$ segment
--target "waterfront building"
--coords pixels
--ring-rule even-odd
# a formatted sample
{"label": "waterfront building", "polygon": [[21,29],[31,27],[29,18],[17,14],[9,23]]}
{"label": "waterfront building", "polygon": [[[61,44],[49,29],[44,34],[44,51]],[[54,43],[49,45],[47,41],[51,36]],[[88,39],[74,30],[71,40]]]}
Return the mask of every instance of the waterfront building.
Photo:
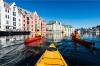
{"label": "waterfront building", "polygon": [[65,32],[70,33],[74,32],[74,28],[70,25],[66,25]]}
{"label": "waterfront building", "polygon": [[0,29],[1,31],[14,30],[19,30],[28,31],[35,32],[37,28],[38,30],[39,28],[40,32],[46,32],[46,21],[38,15],[36,11],[32,12],[29,11],[24,9],[17,6],[16,6],[15,2],[14,2],[10,4],[4,1],[5,0],[0,0]]}
{"label": "waterfront building", "polygon": [[40,18],[41,24],[40,23],[41,27],[40,30],[41,28],[41,32],[46,32],[46,21],[42,18]]}
{"label": "waterfront building", "polygon": [[10,4],[4,1],[5,0],[0,0],[0,29],[1,31],[14,30],[22,30],[22,15],[20,11],[18,9],[15,3],[16,2],[14,2]]}
{"label": "waterfront building", "polygon": [[62,31],[62,26],[61,22],[59,22],[52,20],[53,21],[49,21],[49,23],[47,25],[47,31]]}
{"label": "waterfront building", "polygon": [[23,27],[23,30],[28,31],[35,32],[37,28],[38,30],[39,28],[40,32],[46,32],[46,21],[40,17],[38,15],[36,11],[34,12],[33,13],[27,10],[23,9],[19,7],[19,9],[22,13],[23,17],[22,23]]}
{"label": "waterfront building", "polygon": [[62,24],[62,32],[65,32],[66,25],[64,24]]}

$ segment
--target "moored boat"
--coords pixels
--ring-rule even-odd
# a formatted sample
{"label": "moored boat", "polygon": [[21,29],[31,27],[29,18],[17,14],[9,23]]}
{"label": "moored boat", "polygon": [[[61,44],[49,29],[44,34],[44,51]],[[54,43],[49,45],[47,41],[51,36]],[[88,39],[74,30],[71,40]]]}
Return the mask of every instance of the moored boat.
{"label": "moored boat", "polygon": [[25,44],[28,44],[35,41],[42,39],[42,37],[37,37],[33,38],[25,40]]}
{"label": "moored boat", "polygon": [[68,66],[68,65],[65,61],[60,53],[53,43],[51,44],[50,45],[43,54],[37,62],[35,66]]}

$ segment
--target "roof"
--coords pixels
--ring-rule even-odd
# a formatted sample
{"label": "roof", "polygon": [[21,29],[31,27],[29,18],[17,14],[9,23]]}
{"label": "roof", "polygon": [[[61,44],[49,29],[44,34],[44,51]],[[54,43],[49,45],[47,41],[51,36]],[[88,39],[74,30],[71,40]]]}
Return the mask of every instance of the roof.
{"label": "roof", "polygon": [[[32,12],[29,11],[19,7],[17,7],[18,9],[18,13],[21,13],[23,15],[27,15],[31,17],[35,12],[36,14],[36,11]],[[4,2],[4,6],[10,9],[11,4],[16,3],[14,2],[10,4],[4,1],[2,2]],[[45,21],[44,19],[40,17],[41,19]]]}
{"label": "roof", "polygon": [[4,1],[2,2],[4,2],[4,6],[10,9],[10,4]]}
{"label": "roof", "polygon": [[49,21],[50,22],[46,25],[51,25],[56,23],[56,21],[53,20]]}
{"label": "roof", "polygon": [[21,15],[27,15],[31,16],[32,14],[33,13],[29,11],[22,8],[18,7],[19,11],[23,14]]}

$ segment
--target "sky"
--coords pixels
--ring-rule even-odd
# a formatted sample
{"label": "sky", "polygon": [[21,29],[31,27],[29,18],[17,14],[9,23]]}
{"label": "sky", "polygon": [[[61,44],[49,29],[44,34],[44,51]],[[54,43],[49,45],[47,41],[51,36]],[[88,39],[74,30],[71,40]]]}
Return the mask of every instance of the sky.
{"label": "sky", "polygon": [[95,26],[100,25],[100,0],[4,0],[9,3],[15,2],[17,6],[23,8],[32,12],[36,11],[40,17],[41,17],[45,20],[46,20],[47,23],[52,20],[57,20],[55,21],[61,22],[67,25],[71,25],[75,28],[87,27],[91,27]]}

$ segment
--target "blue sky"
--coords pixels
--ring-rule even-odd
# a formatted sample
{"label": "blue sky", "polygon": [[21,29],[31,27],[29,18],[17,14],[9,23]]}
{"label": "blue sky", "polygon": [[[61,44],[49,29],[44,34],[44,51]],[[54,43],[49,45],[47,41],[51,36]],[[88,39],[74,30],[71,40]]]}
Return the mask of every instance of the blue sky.
{"label": "blue sky", "polygon": [[15,2],[17,6],[18,6],[25,9],[30,11],[32,12],[37,11],[38,15],[40,16],[47,21],[47,23],[51,20],[56,20],[60,22],[65,23],[67,25],[71,25],[76,28],[85,27],[90,27],[95,26],[99,24],[100,26],[100,1],[98,0],[87,0],[89,1],[83,0],[47,0],[49,1],[45,0],[4,0],[9,3]]}

